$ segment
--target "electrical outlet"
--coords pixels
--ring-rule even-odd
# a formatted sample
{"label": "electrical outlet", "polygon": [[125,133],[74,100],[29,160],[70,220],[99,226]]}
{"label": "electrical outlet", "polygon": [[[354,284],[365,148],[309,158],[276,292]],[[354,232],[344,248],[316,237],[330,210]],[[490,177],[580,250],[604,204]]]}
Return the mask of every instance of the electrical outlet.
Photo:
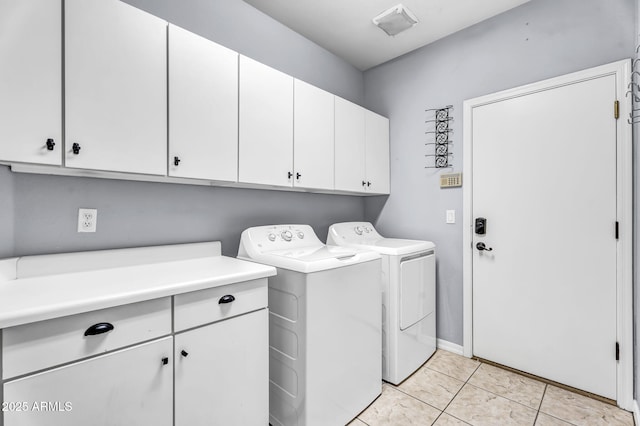
{"label": "electrical outlet", "polygon": [[96,232],[97,222],[97,209],[93,209],[79,208],[78,213],[78,225],[77,232]]}

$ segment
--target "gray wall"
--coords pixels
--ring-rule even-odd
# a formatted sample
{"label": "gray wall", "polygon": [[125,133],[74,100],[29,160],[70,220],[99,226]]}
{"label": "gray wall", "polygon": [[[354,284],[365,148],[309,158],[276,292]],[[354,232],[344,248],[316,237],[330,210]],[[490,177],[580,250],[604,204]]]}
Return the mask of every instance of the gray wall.
{"label": "gray wall", "polygon": [[[15,174],[15,253],[19,255],[38,253],[49,253],[122,247],[132,247],[173,243],[218,240],[222,241],[223,254],[236,256],[241,231],[250,226],[284,223],[310,223],[323,241],[326,237],[328,226],[335,222],[363,218],[363,203],[359,197],[197,186],[82,178]],[[76,233],[78,207],[98,208],[97,233]]]}
{"label": "gray wall", "polygon": [[0,258],[10,257],[14,255],[14,192],[13,175],[9,172],[7,167],[0,167]]}
{"label": "gray wall", "polygon": [[360,104],[363,100],[364,86],[362,72],[346,62],[297,33],[282,25],[268,16],[240,0],[122,0],[128,3],[184,28],[272,67],[330,92]]}
{"label": "gray wall", "polygon": [[[438,247],[438,337],[457,344],[463,344],[462,273],[462,189],[439,189],[439,172],[425,168],[425,109],[452,104],[454,108],[453,137],[454,171],[462,171],[462,102],[466,99],[629,57],[633,54],[635,39],[635,0],[533,0],[526,4],[387,63],[365,72],[365,106],[389,117],[391,124],[391,196],[365,200],[365,214],[382,233],[390,236],[420,238],[434,241]],[[456,209],[457,224],[445,225],[446,209]]]}
{"label": "gray wall", "polygon": [[[634,396],[637,401],[640,382],[640,351],[638,347],[638,342],[640,342],[640,315],[638,311],[640,307],[640,284],[638,280],[640,275],[639,271],[640,265],[638,262],[639,257],[638,250],[640,238],[640,212],[638,208],[640,197],[640,174],[638,170],[640,163],[640,149],[637,148],[637,144],[640,139],[640,122],[634,126],[634,185],[634,227],[635,231],[634,240],[634,251],[635,255],[634,272],[634,352]],[[635,4],[636,8],[635,12],[635,40],[636,46],[640,45],[640,0],[636,0]],[[634,58],[640,58],[640,54],[635,53]],[[640,71],[640,64],[634,68]],[[633,81],[640,81],[636,76]],[[637,103],[634,107],[638,107]]]}
{"label": "gray wall", "polygon": [[[9,172],[7,166],[0,167],[0,257],[59,252],[216,240],[222,240],[224,255],[236,256],[241,231],[250,226],[279,223],[307,223],[313,226],[321,239],[325,240],[328,226],[333,222],[364,219],[364,201],[359,197],[225,188],[20,174]],[[131,4],[280,70],[358,103],[363,101],[363,74],[342,60],[239,0],[128,0]],[[97,233],[76,233],[77,211],[79,207],[98,208]]]}

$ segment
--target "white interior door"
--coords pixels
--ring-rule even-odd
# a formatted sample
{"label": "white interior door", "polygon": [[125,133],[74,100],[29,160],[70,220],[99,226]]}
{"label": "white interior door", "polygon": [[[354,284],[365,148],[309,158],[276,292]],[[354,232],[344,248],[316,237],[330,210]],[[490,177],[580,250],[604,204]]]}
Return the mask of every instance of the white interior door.
{"label": "white interior door", "polygon": [[[473,234],[473,355],[616,400],[616,298],[617,244],[615,229],[617,215],[616,124],[613,107],[616,96],[616,75],[611,74],[558,85],[474,107],[471,111],[472,129],[472,219],[486,217],[486,235]],[[477,250],[477,243],[483,243],[493,251]]]}

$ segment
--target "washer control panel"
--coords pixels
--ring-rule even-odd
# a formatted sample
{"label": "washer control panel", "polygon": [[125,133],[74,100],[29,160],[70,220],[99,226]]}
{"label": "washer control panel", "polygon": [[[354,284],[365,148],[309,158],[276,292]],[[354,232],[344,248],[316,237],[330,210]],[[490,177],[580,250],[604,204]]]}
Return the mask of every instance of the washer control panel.
{"label": "washer control panel", "polygon": [[271,251],[318,245],[324,245],[317,237],[312,228],[308,225],[273,225],[271,226],[265,226],[249,228],[250,238],[255,246],[256,246],[262,251]]}

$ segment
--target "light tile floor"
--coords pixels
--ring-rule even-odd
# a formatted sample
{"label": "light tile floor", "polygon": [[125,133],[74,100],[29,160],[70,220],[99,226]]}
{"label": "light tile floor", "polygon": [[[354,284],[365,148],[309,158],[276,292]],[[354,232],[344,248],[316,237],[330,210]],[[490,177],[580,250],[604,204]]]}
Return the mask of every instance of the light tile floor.
{"label": "light tile floor", "polygon": [[438,350],[429,361],[410,377],[398,386],[383,384],[383,393],[348,426],[382,426],[425,425],[446,426],[453,425],[496,426],[525,425],[530,426],[565,426],[569,425],[584,426],[610,425],[633,426],[634,422],[630,413],[608,404],[505,370],[445,351]]}

